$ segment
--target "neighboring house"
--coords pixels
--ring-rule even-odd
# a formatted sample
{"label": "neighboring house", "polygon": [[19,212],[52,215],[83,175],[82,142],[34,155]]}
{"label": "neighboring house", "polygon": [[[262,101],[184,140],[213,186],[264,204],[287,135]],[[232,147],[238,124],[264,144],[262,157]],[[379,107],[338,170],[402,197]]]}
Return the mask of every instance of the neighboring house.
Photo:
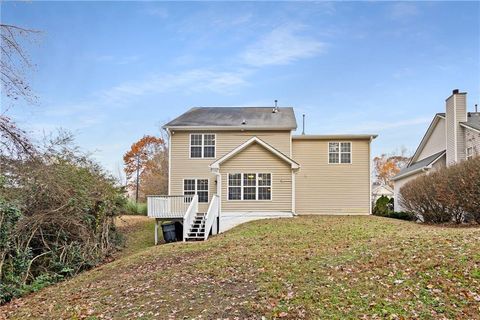
{"label": "neighboring house", "polygon": [[241,222],[267,217],[291,217],[296,214],[371,214],[370,189],[370,143],[377,135],[291,135],[297,126],[293,108],[249,107],[202,107],[191,109],[163,126],[169,133],[170,156],[169,179],[169,196],[149,197],[149,215],[161,219],[179,219],[184,224],[184,239],[206,239],[211,230],[213,234],[224,231]]}
{"label": "neighboring house", "polygon": [[386,185],[382,185],[374,184],[372,190],[372,198],[373,206],[379,198],[383,196],[385,196],[389,198],[393,198],[394,196],[394,192],[392,188],[390,186]]}
{"label": "neighboring house", "polygon": [[452,95],[446,99],[446,113],[438,113],[434,116],[433,120],[408,165],[392,178],[394,186],[395,210],[399,211],[403,210],[400,197],[400,189],[408,182],[422,175],[439,169],[480,155],[480,112],[468,112],[467,107],[467,93],[463,93],[458,90],[453,90]]}

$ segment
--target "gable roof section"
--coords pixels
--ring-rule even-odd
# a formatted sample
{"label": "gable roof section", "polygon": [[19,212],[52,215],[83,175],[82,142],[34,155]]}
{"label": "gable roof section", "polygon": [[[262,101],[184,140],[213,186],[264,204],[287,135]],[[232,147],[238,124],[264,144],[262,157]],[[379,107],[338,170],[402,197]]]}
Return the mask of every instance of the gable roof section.
{"label": "gable roof section", "polygon": [[211,164],[210,165],[210,169],[220,169],[220,164],[230,159],[242,151],[246,148],[254,143],[257,143],[284,161],[290,164],[292,169],[296,170],[300,168],[300,165],[289,157],[284,154],[269,144],[255,136],[251,138],[233,150],[223,156]]}
{"label": "gable roof section", "polygon": [[461,123],[462,126],[475,131],[480,132],[480,112],[470,112],[472,113],[468,113],[467,121]]}
{"label": "gable roof section", "polygon": [[274,129],[289,130],[296,129],[297,125],[293,108],[289,107],[279,107],[277,112],[273,112],[274,107],[195,107],[186,112],[163,126],[163,128],[180,129],[190,129],[194,128],[217,129],[229,130],[234,129],[245,129],[268,130]]}
{"label": "gable roof section", "polygon": [[[387,185],[378,185],[380,186],[376,186],[372,191],[372,194],[380,194],[378,193],[387,194],[394,194],[394,192],[391,187],[390,187]],[[382,190],[385,191],[387,192],[382,192]]]}
{"label": "gable roof section", "polygon": [[415,152],[408,164],[408,166],[409,166],[417,160],[423,149],[428,141],[440,119],[445,119],[445,113],[437,113],[433,119],[425,134]]}
{"label": "gable roof section", "polygon": [[415,173],[419,172],[425,169],[429,169],[432,165],[440,159],[446,154],[445,150],[439,152],[421,160],[412,164],[410,164],[405,168],[401,170],[398,174],[391,179],[392,180],[394,181],[408,176]]}

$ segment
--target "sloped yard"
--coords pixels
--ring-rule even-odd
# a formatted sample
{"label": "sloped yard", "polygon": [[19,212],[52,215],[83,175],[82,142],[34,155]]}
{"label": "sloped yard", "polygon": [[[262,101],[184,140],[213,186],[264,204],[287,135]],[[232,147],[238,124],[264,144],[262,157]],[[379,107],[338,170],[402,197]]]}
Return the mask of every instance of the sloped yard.
{"label": "sloped yard", "polygon": [[299,217],[292,219],[267,220],[248,223],[202,243],[180,243],[151,247],[152,223],[139,220],[130,233],[130,247],[114,261],[63,283],[50,287],[0,308],[0,315],[14,319],[36,318],[139,319],[244,319],[275,318],[292,319],[305,318],[380,319],[417,318],[428,319],[451,318],[476,319],[480,313],[480,228],[449,228],[429,226],[376,217]]}

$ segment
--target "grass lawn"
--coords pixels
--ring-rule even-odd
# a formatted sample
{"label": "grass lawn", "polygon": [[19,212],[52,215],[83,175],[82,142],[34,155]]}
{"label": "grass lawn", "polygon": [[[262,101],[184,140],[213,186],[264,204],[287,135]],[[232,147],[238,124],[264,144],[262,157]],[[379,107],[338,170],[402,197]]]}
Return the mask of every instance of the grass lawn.
{"label": "grass lawn", "polygon": [[420,225],[414,223],[370,216],[360,217],[304,217],[257,221],[242,225],[226,233],[198,243],[179,243],[153,247],[153,222],[140,218],[129,225],[129,247],[115,261],[21,299],[0,308],[0,314],[13,319],[38,318],[102,319],[106,318],[143,319],[258,319],[262,318],[305,319],[398,319],[407,318],[438,319],[447,318],[480,319],[480,228],[450,228]]}

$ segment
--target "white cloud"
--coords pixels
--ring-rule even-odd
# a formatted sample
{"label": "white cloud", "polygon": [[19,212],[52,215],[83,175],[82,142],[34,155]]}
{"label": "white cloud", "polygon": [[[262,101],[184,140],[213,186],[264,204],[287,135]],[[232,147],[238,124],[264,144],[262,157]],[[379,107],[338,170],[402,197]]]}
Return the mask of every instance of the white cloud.
{"label": "white cloud", "polygon": [[152,7],[145,10],[144,11],[146,14],[164,19],[168,18],[169,15],[167,9],[162,7]]}
{"label": "white cloud", "polygon": [[387,120],[383,121],[378,121],[366,122],[358,124],[359,125],[348,126],[348,129],[344,130],[350,132],[348,133],[355,132],[362,132],[377,133],[380,131],[391,129],[395,129],[412,126],[423,124],[427,124],[433,119],[430,117],[415,117],[417,118],[406,119],[408,120],[390,121]]}
{"label": "white cloud", "polygon": [[390,10],[390,15],[393,19],[400,20],[401,20],[419,15],[419,10],[417,6],[416,5],[412,3],[403,2],[399,2],[394,4],[393,4]]}
{"label": "white cloud", "polygon": [[141,57],[138,55],[133,55],[125,56],[121,57],[112,55],[99,55],[95,56],[92,56],[91,59],[97,62],[102,63],[110,63],[114,64],[123,65],[133,63],[139,61]]}
{"label": "white cloud", "polygon": [[410,77],[414,75],[415,74],[414,69],[413,69],[409,67],[405,67],[403,68],[402,68],[393,73],[393,78],[398,79]]}
{"label": "white cloud", "polygon": [[247,85],[246,77],[250,73],[246,71],[220,72],[206,69],[195,69],[175,74],[156,75],[142,81],[124,83],[103,91],[100,96],[104,103],[113,104],[122,103],[132,98],[149,94],[154,94],[176,90],[188,93],[205,90],[220,93],[228,93],[241,86]]}
{"label": "white cloud", "polygon": [[[204,91],[208,91],[223,94],[228,94],[240,87],[248,85],[246,78],[251,71],[243,70],[227,72],[216,71],[204,69],[194,69],[178,73],[157,75],[154,75],[139,81],[122,83],[94,94],[89,98],[83,101],[76,103],[62,104],[49,107],[44,110],[44,114],[53,119],[60,119],[72,129],[83,129],[101,124],[108,118],[107,113],[113,109],[121,107],[128,106],[133,100],[146,95],[152,95],[167,92],[179,92],[186,94]],[[38,131],[38,128],[32,128],[33,131]],[[52,127],[48,129],[50,131],[55,127]],[[44,123],[42,127],[47,127]]]}
{"label": "white cloud", "polygon": [[326,51],[326,44],[311,37],[299,35],[300,26],[289,26],[283,26],[273,29],[271,32],[264,36],[257,42],[248,47],[246,51],[242,55],[244,62],[249,65],[259,67],[269,65],[282,65],[290,63],[300,59],[312,57]]}

